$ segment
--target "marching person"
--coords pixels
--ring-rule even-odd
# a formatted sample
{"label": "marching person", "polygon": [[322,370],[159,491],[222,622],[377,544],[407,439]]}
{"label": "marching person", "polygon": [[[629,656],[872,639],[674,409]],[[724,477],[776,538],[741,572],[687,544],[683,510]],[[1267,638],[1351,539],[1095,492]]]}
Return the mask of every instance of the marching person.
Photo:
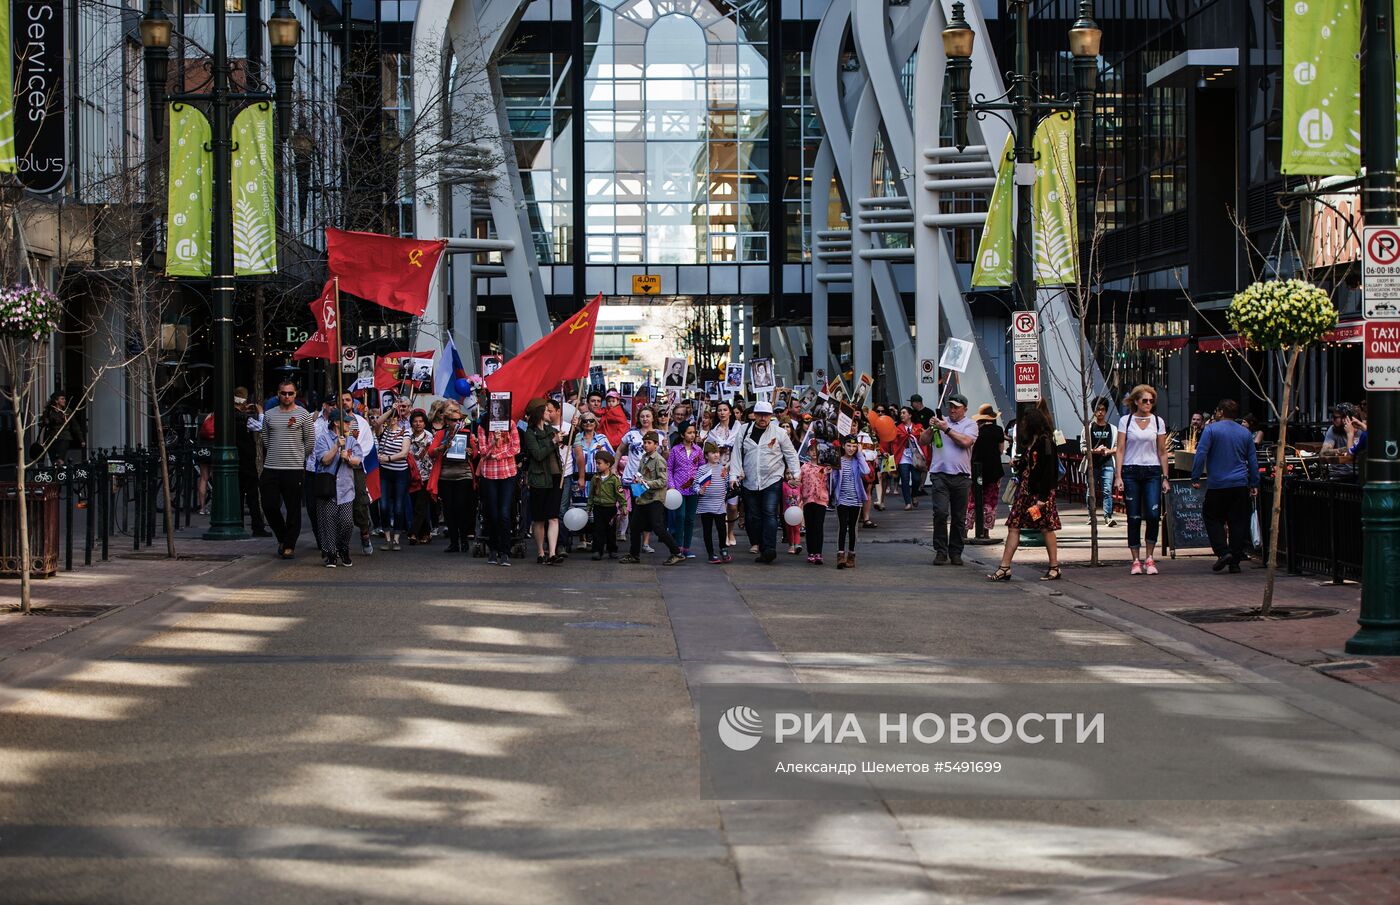
{"label": "marching person", "polygon": [[703,447],[706,463],[697,472],[696,481],[699,497],[697,508],[702,525],[703,536],[709,563],[722,564],[731,560],[725,531],[726,499],[729,490],[727,468],[722,462],[722,449],[708,441]]}
{"label": "marching person", "polygon": [[[428,487],[434,483],[435,462],[428,454],[434,439],[434,434],[427,429],[427,415],[422,409],[415,409],[410,416],[411,435],[410,439],[411,465],[416,477],[410,484],[410,498],[412,506],[413,520],[409,536],[410,544],[430,544],[432,532],[432,493]],[[472,509],[474,522],[476,509],[473,503]]]}
{"label": "marching person", "polygon": [[776,561],[778,526],[783,481],[800,472],[798,458],[787,433],[773,423],[773,407],[767,400],[760,400],[753,407],[753,422],[744,426],[736,439],[731,460],[731,485],[744,488],[746,519],[752,537],[760,548],[756,562],[768,564]]}
{"label": "marching person", "polygon": [[905,512],[917,507],[914,500],[914,486],[920,463],[925,464],[918,442],[918,438],[922,429],[914,419],[912,407],[902,406],[899,410],[899,417],[894,436],[890,444],[890,453],[896,463],[900,492],[903,499]]}
{"label": "marching person", "polygon": [[1048,417],[1040,408],[1031,408],[1017,421],[1022,451],[1016,462],[1016,472],[1019,478],[1016,495],[1006,524],[1008,531],[999,567],[986,578],[992,581],[1008,581],[1011,577],[1011,565],[1020,540],[1019,531],[1024,528],[1042,532],[1049,560],[1049,566],[1041,581],[1058,580],[1061,576],[1058,560],[1056,533],[1061,526],[1055,501],[1055,492],[1059,482],[1059,461],[1053,437],[1054,432]]}
{"label": "marching person", "polygon": [[611,472],[616,461],[614,454],[609,449],[601,449],[595,456],[594,474],[589,483],[588,505],[593,521],[593,560],[602,560],[605,550],[609,559],[617,559],[617,541],[614,524],[618,511],[624,500],[621,479]]}
{"label": "marching person", "polygon": [[801,465],[799,484],[808,553],[807,562],[816,565],[823,565],[824,537],[824,523],[830,500],[830,478],[832,469],[827,458],[827,450],[823,450],[821,441],[813,437],[809,445],[809,458]]}
{"label": "marching person", "polygon": [[267,524],[277,539],[279,556],[284,559],[292,559],[301,527],[301,510],[306,462],[315,449],[316,435],[312,415],[296,402],[297,389],[294,383],[286,381],[278,386],[277,395],[278,405],[264,413],[259,426],[264,438],[264,459],[260,487],[261,500]]}
{"label": "marching person", "polygon": [[640,563],[643,534],[650,532],[667,547],[671,556],[662,564],[670,566],[685,562],[678,545],[667,529],[663,499],[668,488],[667,462],[659,452],[660,436],[657,430],[648,430],[643,436],[643,455],[634,480],[643,492],[635,496],[630,527],[631,551],[618,562],[626,564]]}
{"label": "marching person", "polygon": [[1090,448],[1092,472],[1090,479],[1100,494],[1104,519],[1107,527],[1115,527],[1113,503],[1113,493],[1118,429],[1107,420],[1109,401],[1105,398],[1100,398],[1095,403],[1093,420],[1090,425],[1088,443]]}
{"label": "marching person", "polygon": [[679,545],[682,553],[687,559],[696,558],[691,549],[696,511],[700,500],[695,482],[696,473],[704,462],[704,454],[697,442],[698,428],[694,423],[686,422],[680,431],[677,443],[672,446],[668,459],[668,479],[670,487],[678,490],[682,497],[682,505],[671,512],[668,518],[668,529]]}
{"label": "marching person", "polygon": [[505,431],[487,431],[488,421],[482,420],[478,422],[476,441],[478,456],[476,472],[482,509],[483,527],[488,545],[488,565],[510,566],[510,555],[514,525],[513,512],[517,471],[516,457],[520,454],[520,433],[513,425]]}
{"label": "marching person", "polygon": [[946,418],[934,414],[920,439],[928,457],[928,475],[926,483],[930,497],[933,519],[932,545],[935,552],[934,565],[961,565],[966,535],[965,515],[967,510],[971,485],[971,454],[979,432],[978,423],[967,417],[967,398],[957,393],[947,396],[948,414]]}
{"label": "marching person", "polygon": [[1192,487],[1200,488],[1202,470],[1206,473],[1206,491],[1202,514],[1212,547],[1218,558],[1212,569],[1217,573],[1227,568],[1232,575],[1240,573],[1240,564],[1251,541],[1250,523],[1253,497],[1258,494],[1259,468],[1251,431],[1236,420],[1239,415],[1238,402],[1224,398],[1217,405],[1214,420],[1207,424],[1199,438],[1192,470]]}
{"label": "marching person", "polygon": [[842,454],[837,468],[833,469],[830,478],[829,498],[836,503],[838,522],[837,569],[856,568],[855,546],[862,507],[869,496],[865,486],[865,477],[869,468],[861,449],[862,444],[857,436],[851,434],[842,440]]}
{"label": "marching person", "polygon": [[319,538],[325,566],[329,568],[352,566],[349,549],[356,489],[353,474],[363,461],[362,449],[356,436],[357,428],[353,413],[343,410],[334,410],[331,416],[332,429],[322,432],[315,442],[313,452],[318,482],[324,480],[323,476],[329,475],[332,486],[320,502],[318,517],[320,521]]}
{"label": "marching person", "polygon": [[996,520],[1000,483],[1003,472],[1002,456],[1005,448],[1005,433],[997,421],[999,414],[992,405],[983,403],[973,420],[978,424],[977,439],[972,449],[971,458],[981,482],[980,487],[974,485],[970,494],[965,525],[966,530],[973,531],[976,525],[976,510],[978,506],[982,507],[982,533],[977,536],[985,538],[989,536],[989,530]]}
{"label": "marching person", "polygon": [[[1152,387],[1144,384],[1135,387],[1130,394],[1131,411],[1120,420],[1116,453],[1114,490],[1123,493],[1128,521],[1128,544],[1133,557],[1130,569],[1131,575],[1157,575],[1158,570],[1153,557],[1160,525],[1162,495],[1169,490],[1167,441],[1168,433],[1165,421],[1153,412],[1158,396]],[[1140,558],[1142,522],[1146,520],[1146,561]]]}
{"label": "marching person", "polygon": [[387,551],[401,550],[400,535],[408,533],[411,527],[408,493],[409,480],[410,430],[408,423],[409,401],[401,397],[374,423],[379,435],[376,440],[381,471],[381,496],[379,501]]}
{"label": "marching person", "polygon": [[530,493],[530,509],[533,535],[536,543],[538,564],[556,565],[563,561],[557,550],[562,492],[562,468],[560,447],[565,445],[567,439],[555,425],[561,408],[553,399],[536,399],[531,402],[526,413],[528,425],[523,441],[527,464],[527,483]]}
{"label": "marching person", "polygon": [[435,434],[424,455],[431,463],[431,472],[426,484],[429,494],[439,499],[446,524],[448,543],[444,553],[470,552],[471,540],[474,534],[477,506],[473,475],[473,464],[477,455],[476,442],[465,422],[459,402],[449,401],[442,412],[444,428]]}

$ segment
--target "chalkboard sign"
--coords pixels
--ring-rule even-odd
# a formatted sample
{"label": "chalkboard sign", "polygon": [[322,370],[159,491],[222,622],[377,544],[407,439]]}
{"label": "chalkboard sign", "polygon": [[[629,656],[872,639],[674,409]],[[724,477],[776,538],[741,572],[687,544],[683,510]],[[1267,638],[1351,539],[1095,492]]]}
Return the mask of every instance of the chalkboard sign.
{"label": "chalkboard sign", "polygon": [[1168,540],[1173,552],[1179,549],[1211,547],[1202,514],[1202,509],[1206,492],[1204,488],[1194,489],[1188,479],[1170,481],[1166,518],[1168,533]]}

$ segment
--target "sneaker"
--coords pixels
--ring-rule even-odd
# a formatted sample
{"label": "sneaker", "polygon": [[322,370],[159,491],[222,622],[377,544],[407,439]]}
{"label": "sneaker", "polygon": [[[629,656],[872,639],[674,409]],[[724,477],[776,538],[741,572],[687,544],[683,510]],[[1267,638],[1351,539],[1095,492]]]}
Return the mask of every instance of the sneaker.
{"label": "sneaker", "polygon": [[749,552],[752,554],[759,554],[760,550],[758,545],[751,545]]}
{"label": "sneaker", "polygon": [[650,554],[654,553],[655,551],[653,547],[647,544],[643,544],[641,548],[642,552]]}
{"label": "sneaker", "polygon": [[1142,564],[1139,560],[1135,559],[1131,563],[1130,574],[1133,575],[1142,575]]}
{"label": "sneaker", "polygon": [[1109,517],[1106,522],[1107,527],[1116,527],[1117,523],[1115,519],[1111,517]]}
{"label": "sneaker", "polygon": [[1159,574],[1153,558],[1149,556],[1145,561],[1145,572],[1149,575],[1155,575]]}
{"label": "sneaker", "polygon": [[936,566],[942,566],[948,564],[949,558],[947,554],[943,552],[937,552],[932,563]]}
{"label": "sneaker", "polygon": [[324,566],[327,568],[337,568],[337,562],[336,557],[328,555],[324,556]]}
{"label": "sneaker", "polygon": [[374,551],[372,542],[369,536],[367,535],[361,537],[362,543],[362,552],[366,555],[372,555]]}
{"label": "sneaker", "polygon": [[815,557],[814,561],[816,565],[823,565],[824,563],[823,554],[815,554],[814,557]]}
{"label": "sneaker", "polygon": [[810,554],[806,557],[806,561],[810,564],[815,564],[816,560],[815,554]]}
{"label": "sneaker", "polygon": [[716,555],[710,557],[708,561],[711,564],[722,564],[723,562],[722,557]]}
{"label": "sneaker", "polygon": [[496,553],[493,552],[488,555],[487,564],[490,565],[497,565],[498,557]]}
{"label": "sneaker", "polygon": [[669,556],[662,564],[666,566],[671,566],[686,562],[686,557],[678,552]]}
{"label": "sneaker", "polygon": [[760,561],[766,564],[770,564],[777,560],[777,554],[776,550],[770,550],[762,553],[760,557]]}
{"label": "sneaker", "polygon": [[1229,565],[1233,563],[1233,558],[1231,554],[1227,553],[1218,558],[1216,562],[1212,566],[1212,571],[1217,573],[1222,571]]}
{"label": "sneaker", "polygon": [[696,559],[697,557],[695,553],[689,550],[684,550],[684,559]]}
{"label": "sneaker", "polygon": [[721,559],[723,563],[727,564],[732,562],[732,558],[728,550],[724,550],[721,554]]}
{"label": "sneaker", "polygon": [[951,555],[949,558],[949,564],[956,566],[963,566],[963,561],[960,555]]}
{"label": "sneaker", "polygon": [[339,554],[340,565],[347,568],[352,566],[351,556],[348,549],[342,549]]}
{"label": "sneaker", "polygon": [[641,562],[637,557],[628,554],[621,557],[619,561],[622,564],[636,564]]}
{"label": "sneaker", "polygon": [[498,564],[504,567],[509,567],[511,563],[508,555],[501,555]]}

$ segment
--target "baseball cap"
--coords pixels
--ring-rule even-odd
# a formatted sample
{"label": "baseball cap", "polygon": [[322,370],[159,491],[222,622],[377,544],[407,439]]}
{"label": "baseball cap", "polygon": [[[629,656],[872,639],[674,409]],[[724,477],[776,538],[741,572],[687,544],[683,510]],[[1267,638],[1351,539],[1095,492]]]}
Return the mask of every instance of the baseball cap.
{"label": "baseball cap", "polygon": [[755,415],[760,414],[773,414],[774,410],[772,404],[766,400],[759,400],[754,406],[752,410]]}
{"label": "baseball cap", "polygon": [[963,395],[954,393],[948,396],[947,399],[950,405],[959,405],[965,407],[968,405],[968,399]]}
{"label": "baseball cap", "polygon": [[910,397],[911,404],[915,402],[921,403],[924,401],[922,396],[919,394],[915,394]]}
{"label": "baseball cap", "polygon": [[621,394],[616,390],[611,390],[607,392],[605,399],[606,398],[610,399],[613,398],[621,398]]}

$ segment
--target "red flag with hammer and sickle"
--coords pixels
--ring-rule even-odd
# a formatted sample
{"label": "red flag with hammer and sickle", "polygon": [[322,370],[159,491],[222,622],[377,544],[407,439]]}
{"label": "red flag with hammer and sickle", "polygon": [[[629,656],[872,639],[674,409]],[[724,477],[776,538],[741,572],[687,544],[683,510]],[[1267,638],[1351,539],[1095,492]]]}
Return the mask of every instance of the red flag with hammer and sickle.
{"label": "red flag with hammer and sickle", "polygon": [[334,280],[327,282],[321,295],[310,305],[316,324],[316,330],[293,354],[293,359],[323,358],[332,361],[338,361],[340,357],[340,344],[336,302],[334,294]]}
{"label": "red flag with hammer and sickle", "polygon": [[562,323],[549,334],[513,358],[485,380],[490,392],[510,392],[512,396],[512,420],[520,420],[529,401],[558,390],[562,382],[587,376],[592,354],[596,324],[602,297],[600,293],[589,304]]}
{"label": "red flag with hammer and sickle", "polygon": [[364,232],[346,231],[328,227],[326,231],[328,266],[332,275],[340,277],[340,290],[388,308],[420,317],[426,308],[433,274],[446,244],[446,240],[427,240],[405,239]]}

